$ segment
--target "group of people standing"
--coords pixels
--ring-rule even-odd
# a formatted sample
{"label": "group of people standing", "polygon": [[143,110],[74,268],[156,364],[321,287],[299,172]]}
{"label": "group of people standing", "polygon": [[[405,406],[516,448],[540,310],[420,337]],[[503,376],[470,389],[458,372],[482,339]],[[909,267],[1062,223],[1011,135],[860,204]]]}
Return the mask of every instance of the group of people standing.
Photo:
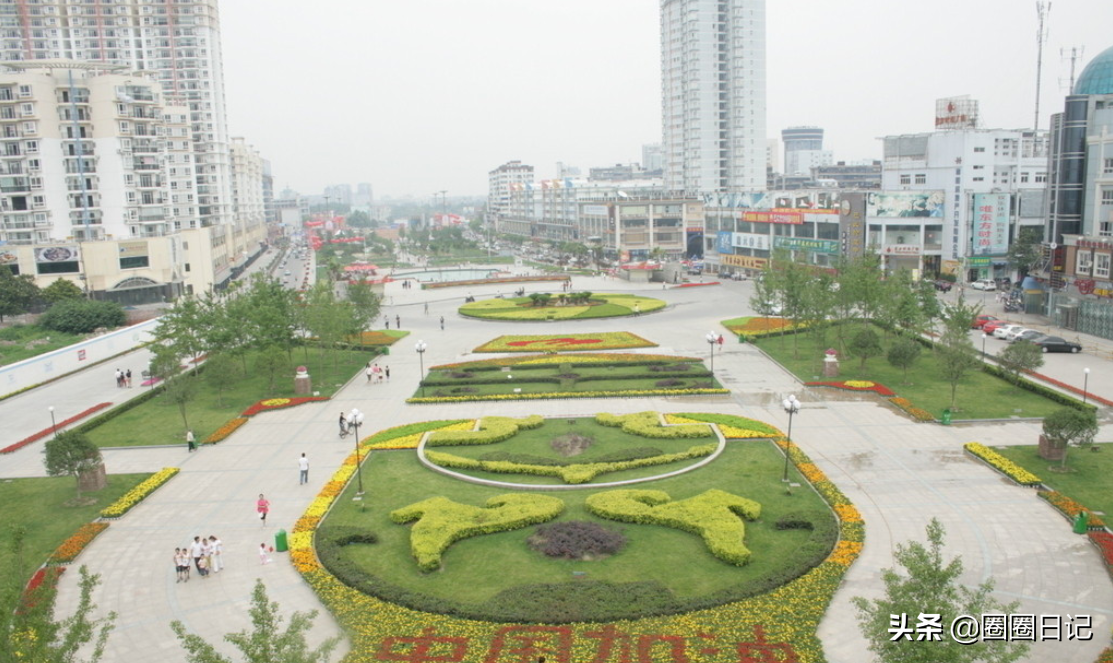
{"label": "group of people standing", "polygon": [[205,578],[211,574],[222,570],[225,566],[223,560],[223,542],[213,534],[206,538],[195,536],[194,541],[184,548],[176,548],[173,559],[177,574],[177,582],[189,582],[191,570],[190,565],[191,559],[200,577]]}
{"label": "group of people standing", "polygon": [[384,376],[388,382],[390,377],[390,370],[389,366],[384,367],[379,367],[377,363],[369,361],[365,371],[366,377],[368,383],[382,383],[384,380]]}
{"label": "group of people standing", "polygon": [[125,371],[117,368],[115,373],[117,388],[127,387],[128,388],[132,387],[132,372],[130,368]]}

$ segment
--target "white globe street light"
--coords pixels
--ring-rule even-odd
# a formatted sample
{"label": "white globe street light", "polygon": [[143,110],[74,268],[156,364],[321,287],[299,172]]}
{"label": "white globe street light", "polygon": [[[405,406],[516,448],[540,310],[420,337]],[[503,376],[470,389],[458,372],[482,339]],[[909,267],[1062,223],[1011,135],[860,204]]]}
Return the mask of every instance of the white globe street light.
{"label": "white globe street light", "polygon": [[355,431],[355,447],[357,458],[357,471],[358,489],[357,496],[362,496],[364,493],[361,470],[360,443],[359,428],[364,419],[364,414],[356,408],[353,408],[349,414],[348,421],[348,425],[354,427]]}
{"label": "white globe street light", "polygon": [[800,402],[795,395],[790,395],[782,401],[782,406],[789,416],[789,423],[787,437],[787,443],[785,449],[785,462],[782,482],[788,482],[788,474],[790,451],[792,443],[791,435],[792,431],[793,416],[800,410]]}

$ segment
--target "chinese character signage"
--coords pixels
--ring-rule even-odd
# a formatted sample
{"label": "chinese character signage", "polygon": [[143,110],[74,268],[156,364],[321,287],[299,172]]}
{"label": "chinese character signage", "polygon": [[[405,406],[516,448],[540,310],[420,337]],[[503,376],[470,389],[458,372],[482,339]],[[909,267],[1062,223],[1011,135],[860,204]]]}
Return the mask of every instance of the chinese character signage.
{"label": "chinese character signage", "polygon": [[973,198],[974,210],[973,214],[972,255],[1004,255],[1008,249],[1008,236],[1010,205],[1010,194],[975,194]]}
{"label": "chinese character signage", "polygon": [[834,240],[799,238],[777,236],[774,239],[774,247],[798,251],[804,251],[812,253],[828,254],[833,255],[839,253],[839,242]]}
{"label": "chinese character signage", "polygon": [[902,218],[909,217],[929,217],[940,218],[944,217],[944,205],[945,195],[942,190],[934,191],[897,191],[869,193],[867,197],[867,216],[874,217]]}

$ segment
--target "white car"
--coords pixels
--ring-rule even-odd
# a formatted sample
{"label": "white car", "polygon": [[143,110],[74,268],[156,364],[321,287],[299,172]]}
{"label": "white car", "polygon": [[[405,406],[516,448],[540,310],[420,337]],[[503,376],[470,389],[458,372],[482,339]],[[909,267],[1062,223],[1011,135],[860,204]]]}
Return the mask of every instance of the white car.
{"label": "white car", "polygon": [[992,334],[994,338],[1001,339],[1007,339],[1009,333],[1018,332],[1022,331],[1026,328],[1020,325],[1011,324],[1009,325],[1002,325],[993,330]]}
{"label": "white car", "polygon": [[1011,342],[1016,340],[1023,334],[1027,332],[1032,331],[1027,328],[1021,327],[1010,331],[1006,335],[1004,339]]}
{"label": "white car", "polygon": [[997,290],[995,281],[991,279],[979,279],[970,284],[971,288],[976,290],[991,291]]}

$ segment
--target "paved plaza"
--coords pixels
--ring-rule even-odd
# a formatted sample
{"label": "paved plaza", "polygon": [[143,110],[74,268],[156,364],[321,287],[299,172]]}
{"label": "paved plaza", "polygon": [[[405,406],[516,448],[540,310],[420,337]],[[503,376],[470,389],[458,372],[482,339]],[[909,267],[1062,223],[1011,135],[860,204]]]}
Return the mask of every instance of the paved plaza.
{"label": "paved plaza", "polygon": [[[597,292],[635,291],[667,301],[664,311],[635,318],[545,323],[504,323],[460,318],[455,312],[466,294],[458,289],[407,290],[390,283],[384,312],[413,334],[396,344],[382,361],[391,366],[391,382],[376,386],[357,376],[330,401],[260,414],[222,443],[190,454],[183,445],[105,450],[108,472],[153,472],[165,467],[180,467],[182,472],[109,528],[77,560],[103,578],[94,598],[102,611],[115,610],[119,616],[104,659],[111,663],[186,660],[168,622],[177,619],[228,654],[235,650],[220,641],[223,634],[251,627],[247,612],[252,584],[260,577],[284,612],[315,609],[320,612],[311,636],[315,642],[341,631],[283,554],[275,554],[275,563],[262,566],[256,553],[260,543],[272,544],[276,529],[288,530],[354,446],[352,438],[337,439],[336,415],[357,407],[368,415],[360,436],[395,425],[428,420],[502,415],[587,416],[598,412],[703,411],[742,415],[787,428],[780,398],[795,392],[804,404],[793,423],[793,439],[860,509],[866,524],[866,543],[823,620],[819,633],[830,663],[862,663],[869,660],[850,601],[853,596],[878,597],[880,570],[893,566],[893,547],[910,539],[924,540],[924,526],[934,516],[947,527],[947,553],[963,555],[967,584],[994,576],[1001,601],[1020,600],[1020,613],[1092,616],[1094,638],[1091,642],[1036,643],[1026,660],[1032,662],[1091,663],[1108,643],[1113,617],[1113,586],[1096,549],[1030,489],[1018,487],[962,453],[962,444],[973,440],[992,445],[1034,444],[1039,422],[1023,421],[946,427],[915,422],[874,398],[805,387],[750,345],[728,341],[714,359],[715,373],[732,392],[729,396],[462,403],[446,405],[406,405],[420,378],[414,341],[426,340],[425,366],[482,358],[470,350],[501,334],[631,331],[660,345],[646,352],[708,357],[707,330],[723,331],[718,321],[748,313],[752,284],[729,282],[714,286],[662,290],[660,284],[639,285],[606,278],[574,277],[573,289]],[[95,367],[0,402],[0,447],[49,426],[47,408],[53,404],[61,419],[103,400],[116,402],[141,389],[115,390],[112,373],[117,365],[146,366],[144,350]],[[206,579],[177,584],[171,561],[173,548],[213,533],[225,540],[227,569]],[[1081,388],[1083,365],[1092,369],[1088,386],[1091,392],[1113,399],[1113,363],[1092,354],[1050,356],[1042,373]],[[43,475],[40,442],[0,459],[0,479]],[[60,586],[59,615],[69,614],[76,596],[77,573],[66,573]],[[261,526],[253,508],[259,492],[272,502],[267,526]],[[297,458],[304,452],[310,461],[309,485],[299,485]],[[365,464],[364,481],[374,481],[375,452]],[[172,432],[151,430],[152,443],[165,444]],[[1113,429],[1103,426],[1099,441],[1113,440]],[[495,293],[472,288],[481,299]]]}

